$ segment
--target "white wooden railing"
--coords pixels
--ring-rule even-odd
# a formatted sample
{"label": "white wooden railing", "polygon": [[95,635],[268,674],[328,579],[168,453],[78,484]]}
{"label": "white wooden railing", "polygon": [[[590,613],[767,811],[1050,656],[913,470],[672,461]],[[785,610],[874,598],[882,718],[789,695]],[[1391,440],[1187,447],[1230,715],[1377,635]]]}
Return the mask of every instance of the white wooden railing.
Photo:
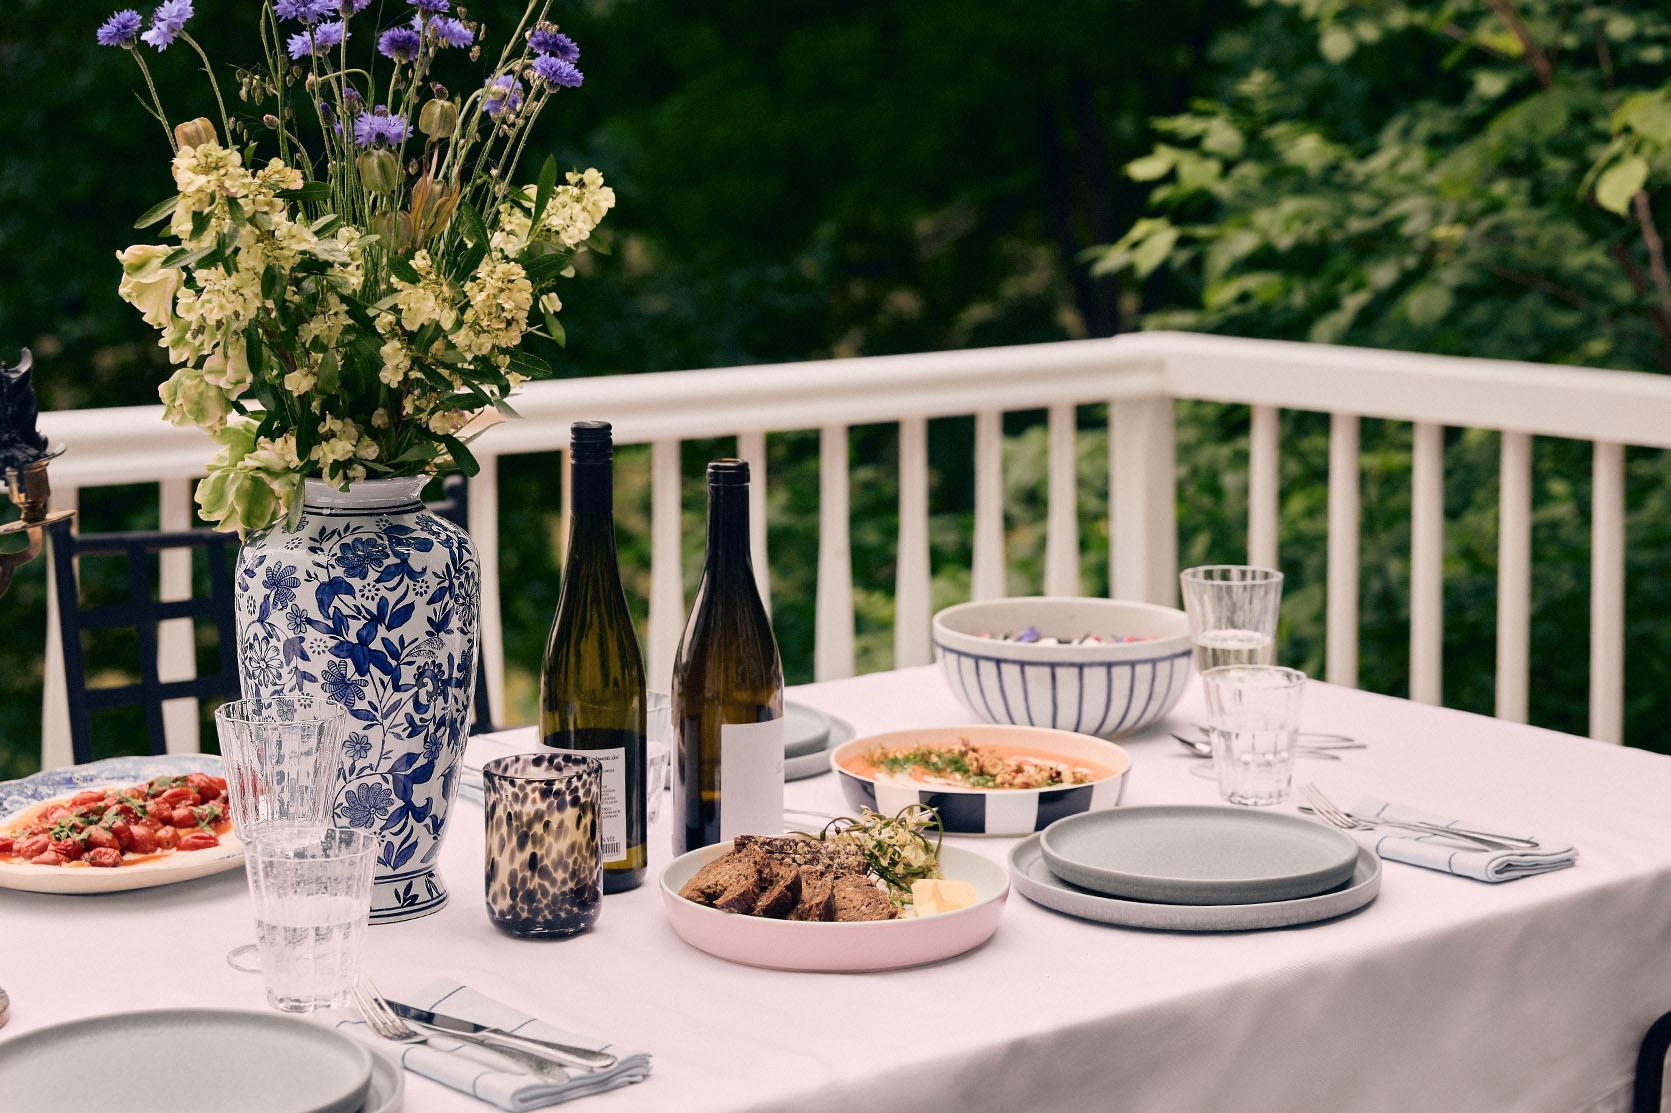
{"label": "white wooden railing", "polygon": [[[496,427],[474,446],[482,467],[469,500],[472,531],[483,561],[483,652],[495,711],[503,711],[497,465],[501,456],[565,449],[571,419],[596,416],[613,421],[617,443],[652,445],[651,576],[647,663],[654,683],[668,675],[685,609],[681,563],[679,442],[737,435],[739,454],[752,462],[755,567],[769,600],[765,522],[767,433],[818,428],[821,471],[814,673],[821,680],[850,675],[855,669],[846,433],[853,424],[898,423],[901,438],[895,660],[903,666],[931,660],[927,419],[972,414],[975,418],[973,595],[987,598],[1004,592],[1002,417],[1007,410],[1047,409],[1049,451],[1045,590],[1077,593],[1079,550],[1074,461],[1076,406],[1108,403],[1110,434],[1110,584],[1116,597],[1172,603],[1176,592],[1173,401],[1196,399],[1251,405],[1248,560],[1278,566],[1279,414],[1284,408],[1330,413],[1324,678],[1351,686],[1357,681],[1358,614],[1359,420],[1364,417],[1413,422],[1410,694],[1421,702],[1440,701],[1443,621],[1443,431],[1449,425],[1502,432],[1496,714],[1524,722],[1527,707],[1531,548],[1531,437],[1548,436],[1593,442],[1590,734],[1608,742],[1622,741],[1624,597],[1624,446],[1671,448],[1671,377],[1168,332],[1041,345],[545,382],[527,386],[516,404],[524,419]],[[43,429],[70,450],[52,465],[57,504],[73,508],[80,488],[156,481],[163,529],[190,526],[190,485],[211,453],[199,432],[165,425],[156,405],[48,413]],[[55,610],[48,608],[42,761],[49,767],[70,760]],[[164,678],[190,675],[190,631],[171,628],[160,644]],[[195,709],[187,705],[168,718],[171,749],[197,748]],[[165,555],[164,590],[177,595],[189,590],[189,566]]]}

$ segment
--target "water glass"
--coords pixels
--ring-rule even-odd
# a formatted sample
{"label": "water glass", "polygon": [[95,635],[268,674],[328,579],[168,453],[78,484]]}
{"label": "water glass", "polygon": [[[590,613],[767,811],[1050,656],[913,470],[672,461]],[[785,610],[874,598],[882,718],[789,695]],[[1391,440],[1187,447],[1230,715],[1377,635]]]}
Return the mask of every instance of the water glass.
{"label": "water glass", "polygon": [[1233,804],[1268,805],[1283,802],[1290,795],[1302,692],[1307,677],[1297,670],[1269,665],[1237,665],[1215,668],[1203,673],[1215,770],[1223,798]]}
{"label": "water glass", "polygon": [[1269,665],[1274,662],[1275,639],[1284,575],[1276,570],[1240,565],[1211,565],[1186,569],[1180,576],[1183,597],[1190,624],[1195,666],[1200,673],[1218,667],[1247,664]]}
{"label": "water glass", "polygon": [[283,1012],[306,1013],[347,1003],[358,970],[369,914],[376,839],[370,833],[313,825],[271,822],[258,825],[246,847],[247,872],[254,904],[261,966],[268,1004]]}
{"label": "water glass", "polygon": [[508,756],[488,762],[483,768],[486,833],[485,869],[487,910],[491,921],[509,934],[526,937],[562,937],[584,931],[598,919],[602,898],[602,861],[600,843],[601,762],[572,752]]}

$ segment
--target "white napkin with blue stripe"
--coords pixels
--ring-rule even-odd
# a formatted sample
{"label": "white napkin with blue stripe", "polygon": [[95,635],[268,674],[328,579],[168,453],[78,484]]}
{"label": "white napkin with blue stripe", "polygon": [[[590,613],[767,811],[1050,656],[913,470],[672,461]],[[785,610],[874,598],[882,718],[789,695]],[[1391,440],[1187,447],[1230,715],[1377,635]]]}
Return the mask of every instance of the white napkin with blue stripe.
{"label": "white napkin with blue stripe", "polygon": [[[1577,863],[1577,851],[1571,844],[1538,840],[1538,847],[1497,852],[1439,834],[1423,834],[1403,828],[1381,827],[1349,832],[1364,846],[1382,858],[1488,882],[1501,882],[1569,867]],[[1471,828],[1483,832],[1494,828],[1365,797],[1352,806],[1350,814],[1370,820],[1380,819]],[[1529,835],[1515,835],[1519,838],[1534,839]]]}
{"label": "white napkin with blue stripe", "polygon": [[446,979],[435,981],[405,999],[408,1004],[515,1033],[615,1054],[619,1061],[609,1070],[571,1069],[568,1082],[552,1081],[521,1070],[512,1061],[486,1050],[435,1034],[428,1043],[399,1044],[380,1039],[358,1018],[336,1018],[335,1027],[373,1047],[379,1053],[396,1055],[405,1069],[513,1113],[543,1108],[642,1081],[652,1070],[649,1053],[626,1050],[611,1043],[552,1026],[521,1013],[458,982]]}

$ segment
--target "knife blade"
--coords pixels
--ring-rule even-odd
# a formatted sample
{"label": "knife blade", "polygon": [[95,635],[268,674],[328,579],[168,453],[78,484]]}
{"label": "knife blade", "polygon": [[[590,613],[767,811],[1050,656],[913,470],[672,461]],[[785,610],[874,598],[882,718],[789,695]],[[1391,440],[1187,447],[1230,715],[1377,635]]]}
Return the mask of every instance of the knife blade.
{"label": "knife blade", "polygon": [[410,1005],[385,998],[389,1007],[404,1019],[436,1030],[474,1036],[493,1046],[498,1045],[526,1052],[550,1055],[569,1064],[596,1070],[608,1069],[616,1065],[617,1057],[611,1054],[523,1035]]}

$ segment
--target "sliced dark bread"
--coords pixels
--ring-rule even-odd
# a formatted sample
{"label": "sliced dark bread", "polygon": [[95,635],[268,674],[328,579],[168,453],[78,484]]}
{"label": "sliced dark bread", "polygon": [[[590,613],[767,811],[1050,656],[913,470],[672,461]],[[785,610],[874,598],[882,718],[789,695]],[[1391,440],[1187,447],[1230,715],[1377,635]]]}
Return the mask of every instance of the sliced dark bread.
{"label": "sliced dark bread", "polygon": [[835,919],[834,885],[835,879],[833,874],[815,867],[807,867],[799,870],[800,884],[800,900],[786,915],[786,919],[798,921],[827,922]]}
{"label": "sliced dark bread", "polygon": [[800,868],[789,863],[768,859],[760,871],[763,887],[749,914],[759,917],[782,919],[799,903],[802,889]]}
{"label": "sliced dark bread", "polygon": [[742,835],[733,840],[737,850],[757,850],[774,859],[804,867],[810,866],[825,869],[837,876],[850,874],[862,876],[868,873],[868,864],[861,848],[849,842],[834,840],[826,841],[807,838]]}
{"label": "sliced dark bread", "polygon": [[681,890],[680,895],[695,902],[732,911],[749,912],[763,888],[761,872],[767,860],[760,850],[734,850],[705,864]]}
{"label": "sliced dark bread", "polygon": [[834,909],[834,919],[839,922],[851,922],[896,919],[898,912],[881,889],[867,878],[849,875],[835,878],[833,895]]}

